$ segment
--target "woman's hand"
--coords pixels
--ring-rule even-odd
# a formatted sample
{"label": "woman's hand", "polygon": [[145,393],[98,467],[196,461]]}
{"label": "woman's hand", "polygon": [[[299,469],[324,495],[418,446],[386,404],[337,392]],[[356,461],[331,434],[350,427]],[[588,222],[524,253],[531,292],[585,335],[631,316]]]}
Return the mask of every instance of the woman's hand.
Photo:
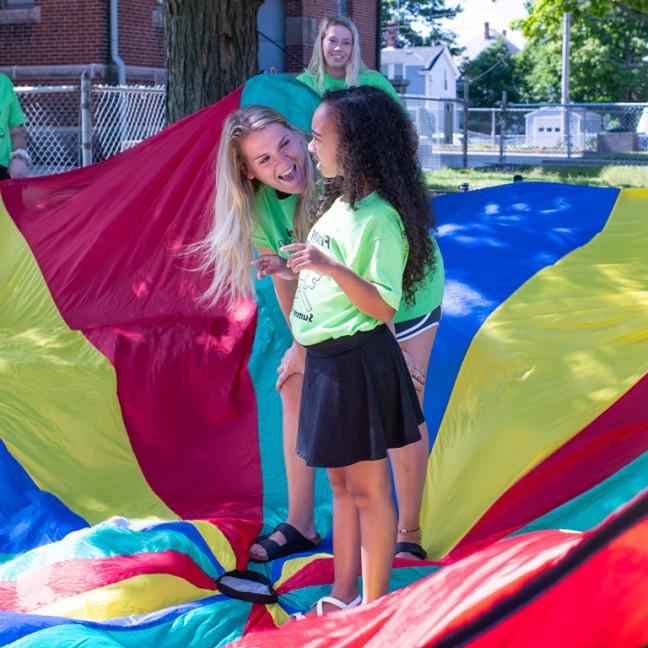
{"label": "woman's hand", "polygon": [[8,171],[9,176],[13,179],[19,179],[27,177],[29,169],[27,162],[21,158],[15,157],[11,160]]}
{"label": "woman's hand", "polygon": [[304,374],[305,358],[305,348],[299,344],[294,340],[291,346],[282,357],[280,364],[277,370],[278,374],[276,385],[277,390],[280,390],[284,382],[293,374]]}
{"label": "woman's hand", "polygon": [[251,264],[256,266],[256,274],[258,279],[262,279],[266,276],[274,275],[283,279],[292,280],[296,280],[297,277],[293,271],[287,268],[286,260],[279,256],[274,254],[263,254],[252,260]]}
{"label": "woman's hand", "polygon": [[410,353],[401,348],[405,360],[412,379],[416,391],[420,393],[423,391],[425,385],[426,375],[424,370],[416,362]]}
{"label": "woman's hand", "polygon": [[322,275],[331,275],[332,273],[339,264],[332,258],[327,255],[318,248],[311,245],[300,243],[292,243],[281,248],[282,252],[294,252],[288,259],[287,265],[293,272],[297,273],[303,270],[310,270]]}

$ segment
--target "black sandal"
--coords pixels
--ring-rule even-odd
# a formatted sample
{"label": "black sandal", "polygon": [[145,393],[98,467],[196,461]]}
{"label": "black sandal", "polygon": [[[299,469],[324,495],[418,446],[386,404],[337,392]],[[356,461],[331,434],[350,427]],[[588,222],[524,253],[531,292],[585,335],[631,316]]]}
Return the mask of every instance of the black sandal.
{"label": "black sandal", "polygon": [[287,523],[280,523],[272,532],[282,532],[286,540],[286,544],[281,545],[267,537],[260,537],[255,540],[255,544],[259,545],[266,551],[267,559],[258,559],[251,556],[248,558],[252,562],[257,562],[262,563],[270,561],[293,554],[313,549],[320,545],[321,540],[318,535],[316,541],[311,540],[303,535],[294,527]]}
{"label": "black sandal", "polygon": [[398,542],[395,546],[395,555],[399,553],[409,553],[413,555],[417,558],[421,560],[427,560],[427,553],[420,544],[409,542]]}

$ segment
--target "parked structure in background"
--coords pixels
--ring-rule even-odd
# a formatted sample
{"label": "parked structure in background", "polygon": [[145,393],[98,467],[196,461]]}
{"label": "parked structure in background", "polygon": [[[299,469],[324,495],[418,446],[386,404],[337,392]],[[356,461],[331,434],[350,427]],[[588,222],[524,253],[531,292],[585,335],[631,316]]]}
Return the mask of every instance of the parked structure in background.
{"label": "parked structure in background", "polygon": [[[163,84],[165,79],[164,29],[161,0],[85,0],[81,3],[72,3],[67,0],[0,0],[0,71],[7,73],[16,85],[77,83],[82,72],[86,71],[93,83],[117,84],[121,68],[126,84]],[[371,0],[364,2],[349,2],[342,0],[266,0],[258,13],[259,47],[259,70],[275,70],[279,72],[301,72],[308,62],[320,19],[328,15],[347,14],[355,21],[360,33],[363,59],[370,68],[378,65],[378,2]],[[74,4],[74,14],[72,18],[70,4]]]}
{"label": "parked structure in background", "polygon": [[599,113],[581,108],[575,108],[568,110],[558,107],[543,107],[527,113],[525,117],[526,126],[525,131],[525,143],[527,147],[544,148],[560,148],[565,142],[565,134],[564,130],[566,115],[569,119],[569,127],[570,145],[578,149],[582,149],[596,141],[597,134],[603,129],[603,119]]}

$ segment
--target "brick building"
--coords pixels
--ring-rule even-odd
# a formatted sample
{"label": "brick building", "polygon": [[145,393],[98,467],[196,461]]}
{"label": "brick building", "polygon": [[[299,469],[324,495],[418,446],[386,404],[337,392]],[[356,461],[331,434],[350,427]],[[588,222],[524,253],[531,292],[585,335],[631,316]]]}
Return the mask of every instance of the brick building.
{"label": "brick building", "polygon": [[[163,83],[165,74],[163,19],[159,0],[0,0],[0,71],[6,72],[17,84],[76,82],[83,71],[87,71],[92,79],[101,83],[118,83],[122,79],[129,83]],[[379,56],[377,46],[379,2],[375,0],[266,0],[260,9],[258,19],[260,52],[258,68],[289,72],[300,72],[309,60],[319,21],[323,16],[336,14],[349,15],[357,25],[360,33],[363,58],[368,67],[377,68]]]}
{"label": "brick building", "polygon": [[[5,72],[19,84],[45,81],[59,83],[76,80],[86,69],[92,78],[100,82],[118,83],[119,69],[111,52],[111,0],[0,0],[0,70]],[[120,0],[118,4],[118,55],[124,62],[127,82],[162,83],[164,78],[164,50],[162,18],[158,0]]]}

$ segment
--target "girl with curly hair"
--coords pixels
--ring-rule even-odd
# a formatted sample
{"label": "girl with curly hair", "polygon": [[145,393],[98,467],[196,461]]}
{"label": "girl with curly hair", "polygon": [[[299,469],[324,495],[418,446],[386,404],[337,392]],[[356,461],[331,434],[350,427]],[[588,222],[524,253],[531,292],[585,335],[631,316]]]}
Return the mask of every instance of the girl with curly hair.
{"label": "girl with curly hair", "polygon": [[359,36],[356,26],[348,17],[328,17],[321,21],[309,65],[297,79],[307,85],[321,96],[327,91],[347,88],[347,87],[367,85],[380,88],[400,102],[400,97],[389,81],[379,71],[367,69],[361,59]]}
{"label": "girl with curly hair", "polygon": [[[300,277],[291,312],[291,326],[295,339],[307,349],[299,419],[297,453],[310,466],[327,467],[334,498],[333,544],[334,548],[335,584],[331,595],[318,600],[313,610],[320,615],[332,608],[346,609],[386,594],[397,531],[388,467],[388,451],[420,442],[421,407],[400,348],[394,336],[392,320],[402,301],[413,303],[417,286],[434,266],[435,256],[429,233],[432,217],[416,154],[416,139],[411,124],[400,107],[381,90],[365,87],[327,93],[313,116],[311,150],[324,177],[339,178],[340,195],[314,225],[305,243],[293,243],[282,248],[292,255],[286,260],[270,256],[260,261],[261,272],[289,279],[295,271]],[[358,597],[356,576],[360,565],[363,577],[363,598]]]}

